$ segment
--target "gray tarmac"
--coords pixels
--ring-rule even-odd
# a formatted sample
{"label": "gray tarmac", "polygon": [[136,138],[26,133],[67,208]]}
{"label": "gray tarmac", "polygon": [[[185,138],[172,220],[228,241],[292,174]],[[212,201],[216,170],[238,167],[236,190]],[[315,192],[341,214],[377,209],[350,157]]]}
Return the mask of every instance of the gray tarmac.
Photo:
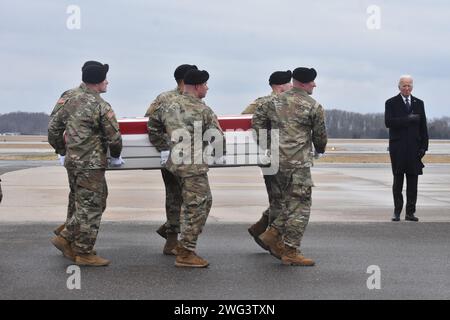
{"label": "gray tarmac", "polygon": [[[211,263],[207,269],[179,269],[174,266],[174,257],[162,255],[163,239],[156,234],[157,224],[145,223],[106,222],[102,225],[96,248],[99,254],[112,260],[112,265],[103,268],[81,267],[80,272],[80,289],[68,289],[67,284],[72,274],[69,268],[73,263],[64,257],[49,242],[54,224],[0,224],[0,237],[2,257],[0,265],[1,299],[102,299],[239,300],[365,299],[371,300],[386,299],[450,299],[450,291],[448,238],[450,223],[332,223],[316,222],[309,225],[302,245],[304,254],[316,260],[316,267],[289,267],[281,265],[280,261],[261,249],[247,233],[247,224],[208,224],[199,240],[198,253]],[[380,289],[368,289],[367,282],[374,272],[366,273],[374,266],[380,270]]]}
{"label": "gray tarmac", "polygon": [[[264,183],[258,167],[212,169],[209,174],[213,198],[213,206],[205,229],[199,240],[198,253],[211,263],[208,269],[179,269],[174,266],[174,257],[162,255],[163,240],[154,232],[164,220],[164,189],[159,171],[123,171],[106,173],[110,192],[96,248],[101,255],[112,260],[112,264],[104,268],[81,268],[81,289],[68,290],[67,283],[71,275],[68,269],[73,263],[64,257],[49,243],[53,228],[64,221],[68,189],[65,170],[55,162],[11,163],[0,161],[0,170],[5,195],[0,207],[0,299],[217,299],[221,300],[304,299],[450,299],[449,235],[450,229],[450,165],[427,165],[423,176],[419,177],[419,195],[417,209],[420,222],[390,222],[392,207],[390,166],[381,164],[321,164],[313,168],[314,187],[312,215],[302,245],[303,254],[314,259],[318,265],[311,267],[286,267],[259,247],[246,231],[249,225],[258,219],[267,204]],[[368,289],[367,282],[373,280],[372,267],[379,271],[381,289]]]}

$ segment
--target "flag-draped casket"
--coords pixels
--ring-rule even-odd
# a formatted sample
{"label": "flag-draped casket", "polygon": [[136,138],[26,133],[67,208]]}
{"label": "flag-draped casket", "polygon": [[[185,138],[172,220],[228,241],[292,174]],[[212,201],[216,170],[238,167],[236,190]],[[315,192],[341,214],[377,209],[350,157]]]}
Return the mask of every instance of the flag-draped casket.
{"label": "flag-draped casket", "polygon": [[[261,159],[258,154],[263,155],[265,150],[258,149],[253,132],[251,128],[251,115],[240,115],[236,116],[225,116],[219,117],[219,122],[222,129],[225,134],[226,142],[226,155],[218,161],[217,159],[210,165],[211,167],[236,166],[257,165]],[[123,142],[122,157],[126,163],[121,167],[108,169],[156,169],[161,168],[160,159],[160,154],[150,142],[148,137],[147,124],[147,118],[143,117],[141,118],[123,118],[118,120]],[[208,137],[203,137],[203,140],[208,141]]]}

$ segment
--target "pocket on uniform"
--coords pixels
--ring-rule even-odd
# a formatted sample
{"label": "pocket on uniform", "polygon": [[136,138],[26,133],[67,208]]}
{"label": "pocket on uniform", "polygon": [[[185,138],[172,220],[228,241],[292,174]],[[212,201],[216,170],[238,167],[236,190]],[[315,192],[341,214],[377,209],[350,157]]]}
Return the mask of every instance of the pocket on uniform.
{"label": "pocket on uniform", "polygon": [[77,186],[96,193],[103,193],[105,190],[105,174],[103,170],[84,170],[77,173],[76,178],[76,182]]}
{"label": "pocket on uniform", "polygon": [[296,169],[292,176],[292,181],[294,185],[300,185],[308,187],[313,187],[314,185],[311,174],[310,168],[306,168],[302,168]]}

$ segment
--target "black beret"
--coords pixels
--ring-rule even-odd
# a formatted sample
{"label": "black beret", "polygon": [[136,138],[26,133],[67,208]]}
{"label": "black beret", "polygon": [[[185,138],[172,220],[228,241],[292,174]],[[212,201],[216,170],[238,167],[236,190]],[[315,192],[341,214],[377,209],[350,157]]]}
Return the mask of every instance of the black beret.
{"label": "black beret", "polygon": [[292,72],[289,70],[285,71],[279,71],[273,72],[270,76],[269,81],[269,85],[280,85],[285,84],[290,82],[292,77]]}
{"label": "black beret", "polygon": [[301,67],[297,68],[293,71],[293,78],[298,81],[303,83],[307,83],[315,80],[317,73],[315,69],[314,68],[310,68]]}
{"label": "black beret", "polygon": [[184,83],[188,85],[197,85],[202,84],[207,82],[209,78],[209,74],[207,71],[203,70],[199,70],[193,69],[195,70],[190,70],[185,74],[184,79]]}
{"label": "black beret", "polygon": [[106,75],[109,69],[109,65],[107,64],[103,64],[99,62],[95,61],[88,61],[86,62],[85,62],[82,68],[82,81],[86,83],[95,84],[103,82],[106,78]]}
{"label": "black beret", "polygon": [[174,77],[176,80],[180,80],[184,79],[185,74],[190,70],[195,69],[193,70],[198,70],[197,66],[194,65],[184,64],[177,67],[174,72]]}

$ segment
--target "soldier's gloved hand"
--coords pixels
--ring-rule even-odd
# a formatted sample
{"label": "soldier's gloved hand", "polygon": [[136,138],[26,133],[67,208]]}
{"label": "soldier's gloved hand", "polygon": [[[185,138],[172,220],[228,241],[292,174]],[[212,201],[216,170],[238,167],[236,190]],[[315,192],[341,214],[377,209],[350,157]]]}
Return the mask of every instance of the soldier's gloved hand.
{"label": "soldier's gloved hand", "polygon": [[170,154],[170,150],[164,150],[160,152],[160,163],[161,165],[165,165],[168,159]]}
{"label": "soldier's gloved hand", "polygon": [[125,163],[121,156],[120,156],[117,158],[111,157],[110,160],[110,166],[113,167],[119,167],[123,165]]}
{"label": "soldier's gloved hand", "polygon": [[60,164],[60,165],[64,166],[65,156],[63,155],[59,155],[58,153],[58,157]]}
{"label": "soldier's gloved hand", "polygon": [[325,154],[317,152],[317,150],[314,150],[314,155],[313,155],[315,159],[319,159]]}
{"label": "soldier's gloved hand", "polygon": [[264,152],[264,154],[260,154],[259,156],[259,160],[261,165],[269,165],[271,162],[271,153],[270,149],[266,149]]}
{"label": "soldier's gloved hand", "polygon": [[420,115],[418,114],[412,114],[408,115],[408,121],[414,123],[416,123],[420,122]]}
{"label": "soldier's gloved hand", "polygon": [[219,157],[215,159],[214,158],[215,164],[226,164],[226,159],[224,155],[223,155]]}

